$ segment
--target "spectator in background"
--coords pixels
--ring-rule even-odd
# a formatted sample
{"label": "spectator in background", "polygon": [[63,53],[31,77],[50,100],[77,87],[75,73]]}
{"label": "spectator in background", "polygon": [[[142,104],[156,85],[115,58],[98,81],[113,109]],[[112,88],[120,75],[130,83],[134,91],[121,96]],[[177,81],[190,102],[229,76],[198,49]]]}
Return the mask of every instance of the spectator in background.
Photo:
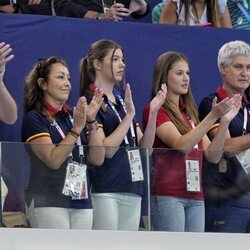
{"label": "spectator in background", "polygon": [[55,0],[54,5],[56,15],[60,16],[64,16],[82,18],[96,19],[113,20],[123,20],[123,18],[130,16],[134,18],[138,19],[142,18],[149,13],[150,9],[149,3],[145,0],[86,0]]}
{"label": "spectator in background", "polygon": [[8,91],[3,81],[3,79],[5,71],[5,67],[6,63],[13,59],[14,55],[10,54],[12,51],[10,45],[3,42],[1,42],[0,45],[0,120],[8,124],[13,124],[17,119],[17,107],[15,102]]}
{"label": "spectator in background", "polygon": [[231,18],[233,28],[250,29],[250,4],[249,0],[228,0],[227,3],[227,4]]}
{"label": "spectator in background", "polygon": [[168,0],[163,0],[163,1],[155,5],[153,9],[152,10],[152,23],[159,23],[161,12],[164,6]]}
{"label": "spectator in background", "polygon": [[169,0],[164,7],[161,13],[160,23],[167,24],[192,25],[206,26],[221,27],[230,28],[232,27],[229,12],[226,3],[228,2],[225,0]]}
{"label": "spectator in background", "polygon": [[[239,164],[239,158],[234,156],[240,152],[250,149],[250,121],[249,117],[250,107],[249,102],[245,93],[249,87],[250,79],[250,45],[243,41],[233,41],[223,45],[219,50],[217,61],[219,70],[222,80],[222,84],[218,87],[217,91],[203,98],[199,106],[199,114],[201,121],[210,112],[212,101],[216,96],[219,103],[226,98],[231,97],[236,94],[240,94],[241,98],[241,107],[237,115],[230,123],[224,147],[225,153],[218,165],[214,165],[208,164],[204,169],[204,186],[206,206],[206,231],[211,232],[250,233],[250,193],[249,170],[243,167],[245,164]],[[208,132],[210,140],[216,135],[219,122],[219,119],[211,127]],[[249,167],[249,156],[248,154],[245,162]]]}
{"label": "spectator in background", "polygon": [[[44,5],[45,4],[47,0],[18,0],[14,1],[8,0],[0,0],[0,12],[9,13],[28,13],[32,14],[34,13],[30,12],[33,8],[37,9],[40,8],[34,5],[40,5],[42,1]],[[29,9],[30,11],[28,11]]]}

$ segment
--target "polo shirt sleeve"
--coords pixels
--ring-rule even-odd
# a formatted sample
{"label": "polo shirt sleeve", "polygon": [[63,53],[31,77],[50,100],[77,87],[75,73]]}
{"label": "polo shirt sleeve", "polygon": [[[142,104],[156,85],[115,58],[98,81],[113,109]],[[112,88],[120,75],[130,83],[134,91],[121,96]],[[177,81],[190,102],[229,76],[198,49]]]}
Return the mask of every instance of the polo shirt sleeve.
{"label": "polo shirt sleeve", "polygon": [[48,128],[47,123],[48,123],[46,119],[40,114],[37,112],[30,111],[26,116],[25,114],[25,116],[22,123],[22,141],[25,142],[31,142],[32,140],[37,138],[47,136],[45,137],[50,137],[49,129]]}
{"label": "polo shirt sleeve", "polygon": [[171,121],[171,119],[168,115],[164,109],[164,108],[161,107],[158,112],[157,115],[156,123],[156,127],[157,127],[163,124],[163,123]]}

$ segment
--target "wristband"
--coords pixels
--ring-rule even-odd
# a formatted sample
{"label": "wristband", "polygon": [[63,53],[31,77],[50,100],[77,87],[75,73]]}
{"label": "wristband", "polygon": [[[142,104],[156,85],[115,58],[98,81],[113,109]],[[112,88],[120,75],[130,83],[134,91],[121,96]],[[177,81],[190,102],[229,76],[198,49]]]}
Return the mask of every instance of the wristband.
{"label": "wristband", "polygon": [[88,131],[97,130],[99,129],[98,123],[99,122],[95,121],[91,123],[87,123],[86,126]]}
{"label": "wristband", "polygon": [[96,122],[96,120],[91,120],[93,121],[86,121],[87,124],[91,124]]}
{"label": "wristband", "polygon": [[76,138],[77,140],[78,138],[80,135],[80,134],[73,130],[72,130],[68,132],[68,134]]}

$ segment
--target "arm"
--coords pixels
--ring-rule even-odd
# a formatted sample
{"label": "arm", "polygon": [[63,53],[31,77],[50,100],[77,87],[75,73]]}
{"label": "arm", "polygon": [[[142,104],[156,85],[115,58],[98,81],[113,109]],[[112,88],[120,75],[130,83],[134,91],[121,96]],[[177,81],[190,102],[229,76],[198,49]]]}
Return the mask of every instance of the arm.
{"label": "arm", "polygon": [[[104,138],[103,133],[99,128],[95,126],[95,122],[92,121],[96,121],[96,115],[103,103],[103,91],[100,89],[96,89],[95,93],[89,105],[88,106],[87,113],[87,129],[89,125],[88,134],[88,144],[89,148],[88,153],[88,161],[92,164],[96,166],[98,166],[102,165],[105,157],[105,149],[103,146],[103,142]],[[92,123],[88,124],[90,121]]]}
{"label": "arm", "polygon": [[8,55],[10,54],[12,50],[9,45],[2,42],[1,44],[0,42],[0,120],[8,124],[13,124],[17,119],[17,107],[15,102],[5,86],[3,80],[5,70],[5,66],[7,62],[13,59],[14,55]]}
{"label": "arm", "polygon": [[156,132],[157,136],[167,145],[172,148],[179,150],[184,153],[190,152],[194,147],[205,135],[209,129],[214,123],[217,119],[225,114],[230,110],[232,102],[231,100],[228,100],[228,98],[217,104],[216,103],[216,97],[213,102],[213,107],[210,113],[194,128],[187,133],[183,135],[180,134],[178,130],[175,126],[171,121],[166,122],[157,127]]}
{"label": "arm", "polygon": [[103,144],[105,147],[105,156],[108,158],[112,158],[115,153],[117,152],[127,133],[129,129],[135,115],[135,110],[134,105],[132,100],[132,96],[130,86],[129,84],[126,84],[125,97],[124,101],[126,106],[127,112],[125,116],[117,128],[107,137],[105,137],[103,130],[104,129],[99,129],[102,131],[104,139]]}
{"label": "arm", "polygon": [[[69,133],[65,137],[58,145],[53,144],[51,138],[47,136],[36,138],[31,141],[31,148],[36,156],[48,166],[52,169],[58,169],[67,158],[72,151],[76,144],[77,138]],[[86,115],[87,103],[85,97],[81,97],[78,101],[75,109],[73,112],[74,124],[72,130],[79,134],[80,134],[85,125],[86,119]]]}
{"label": "arm", "polygon": [[221,26],[221,27],[228,28],[232,28],[232,25],[230,16],[229,11],[227,6],[226,5],[224,13],[220,16]]}
{"label": "arm", "polygon": [[176,3],[171,0],[169,0],[165,5],[163,9],[162,10],[160,17],[159,23],[164,24],[177,24],[178,20],[177,11],[177,7]]}
{"label": "arm", "polygon": [[160,108],[163,104],[166,98],[167,90],[166,84],[162,84],[161,89],[162,90],[159,90],[157,94],[152,100],[150,104],[150,108],[149,115],[146,127],[143,136],[139,126],[137,129],[137,136],[139,143],[138,143],[140,147],[147,148],[152,148],[154,142],[156,131],[156,122],[157,114]]}

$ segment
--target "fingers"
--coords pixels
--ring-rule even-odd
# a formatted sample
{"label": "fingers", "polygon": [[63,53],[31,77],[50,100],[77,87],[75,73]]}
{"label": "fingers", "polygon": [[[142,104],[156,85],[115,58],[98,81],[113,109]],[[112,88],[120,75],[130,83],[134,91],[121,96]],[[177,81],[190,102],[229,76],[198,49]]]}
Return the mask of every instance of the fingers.
{"label": "fingers", "polygon": [[30,5],[33,4],[40,4],[41,2],[41,0],[29,0],[28,4]]}
{"label": "fingers", "polygon": [[14,58],[14,55],[9,53],[13,52],[12,51],[12,49],[9,44],[7,44],[3,42],[1,42],[0,45],[0,67],[11,60],[12,59]]}

